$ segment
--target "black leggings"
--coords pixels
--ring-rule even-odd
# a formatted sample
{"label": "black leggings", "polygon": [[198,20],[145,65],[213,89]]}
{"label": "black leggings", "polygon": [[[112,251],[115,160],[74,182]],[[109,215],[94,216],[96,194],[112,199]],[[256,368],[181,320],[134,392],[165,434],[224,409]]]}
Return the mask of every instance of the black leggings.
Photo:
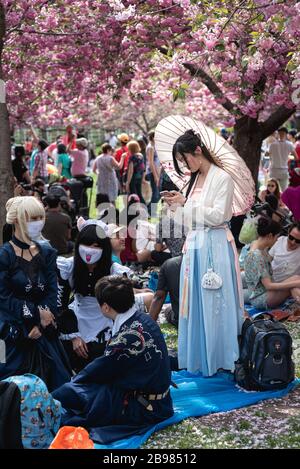
{"label": "black leggings", "polygon": [[139,196],[141,204],[145,204],[145,202],[142,193],[142,178],[141,176],[137,176],[134,174],[133,173],[132,178],[130,184],[130,194],[136,194]]}

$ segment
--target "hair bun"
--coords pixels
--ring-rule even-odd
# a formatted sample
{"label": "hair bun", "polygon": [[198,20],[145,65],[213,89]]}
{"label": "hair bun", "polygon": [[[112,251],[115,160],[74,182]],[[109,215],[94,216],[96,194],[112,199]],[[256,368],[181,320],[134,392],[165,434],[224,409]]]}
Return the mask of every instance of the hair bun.
{"label": "hair bun", "polygon": [[258,218],[257,222],[258,226],[265,227],[269,226],[270,224],[270,220],[267,218],[263,216],[262,216]]}
{"label": "hair bun", "polygon": [[6,204],[6,211],[7,213],[6,218],[6,222],[9,224],[13,224],[17,217],[17,214],[18,208],[22,202],[23,201],[23,197],[19,196],[18,197],[14,197],[9,199]]}

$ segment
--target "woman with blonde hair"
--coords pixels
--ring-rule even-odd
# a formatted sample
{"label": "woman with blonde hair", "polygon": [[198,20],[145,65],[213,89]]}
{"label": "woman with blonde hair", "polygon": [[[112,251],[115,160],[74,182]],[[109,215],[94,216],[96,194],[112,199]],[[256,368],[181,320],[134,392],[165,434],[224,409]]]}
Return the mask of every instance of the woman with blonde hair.
{"label": "woman with blonde hair", "polygon": [[6,352],[5,363],[0,363],[0,379],[4,379],[10,376],[31,373],[36,375],[43,379],[50,391],[70,380],[71,372],[64,350],[59,340],[56,325],[57,297],[56,252],[48,243],[35,241],[40,239],[45,220],[45,211],[43,205],[35,197],[14,197],[7,202],[6,207],[7,214],[6,222],[14,226],[14,234],[11,241],[4,244],[0,249],[0,337],[5,343]]}

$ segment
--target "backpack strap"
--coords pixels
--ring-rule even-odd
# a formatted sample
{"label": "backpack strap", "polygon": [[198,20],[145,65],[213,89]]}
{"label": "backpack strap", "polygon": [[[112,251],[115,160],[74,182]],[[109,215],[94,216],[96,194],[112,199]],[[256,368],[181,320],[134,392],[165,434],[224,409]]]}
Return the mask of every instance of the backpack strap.
{"label": "backpack strap", "polygon": [[253,318],[252,321],[262,320],[266,319],[265,316],[269,316],[267,317],[274,322],[277,320],[273,317],[273,315],[268,312],[264,312],[266,313],[260,313]]}

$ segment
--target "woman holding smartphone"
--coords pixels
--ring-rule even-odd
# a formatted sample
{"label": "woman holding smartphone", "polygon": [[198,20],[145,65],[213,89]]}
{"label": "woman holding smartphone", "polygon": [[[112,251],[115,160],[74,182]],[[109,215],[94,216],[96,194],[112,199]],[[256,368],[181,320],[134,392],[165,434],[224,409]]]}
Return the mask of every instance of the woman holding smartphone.
{"label": "woman holding smartphone", "polygon": [[239,287],[240,273],[236,265],[237,254],[232,234],[229,228],[229,223],[233,213],[234,182],[229,174],[221,168],[214,154],[208,148],[202,136],[190,128],[176,140],[173,149],[173,161],[175,169],[179,176],[183,174],[182,169],[186,166],[192,175],[185,196],[177,191],[163,192],[163,197],[172,209],[182,208],[184,219],[188,226],[188,231],[181,268],[180,289],[180,307],[178,349],[179,368],[185,368],[190,372],[200,372],[205,376],[211,376],[221,369],[233,371],[235,362],[239,357],[238,337],[243,319],[243,301]]}

